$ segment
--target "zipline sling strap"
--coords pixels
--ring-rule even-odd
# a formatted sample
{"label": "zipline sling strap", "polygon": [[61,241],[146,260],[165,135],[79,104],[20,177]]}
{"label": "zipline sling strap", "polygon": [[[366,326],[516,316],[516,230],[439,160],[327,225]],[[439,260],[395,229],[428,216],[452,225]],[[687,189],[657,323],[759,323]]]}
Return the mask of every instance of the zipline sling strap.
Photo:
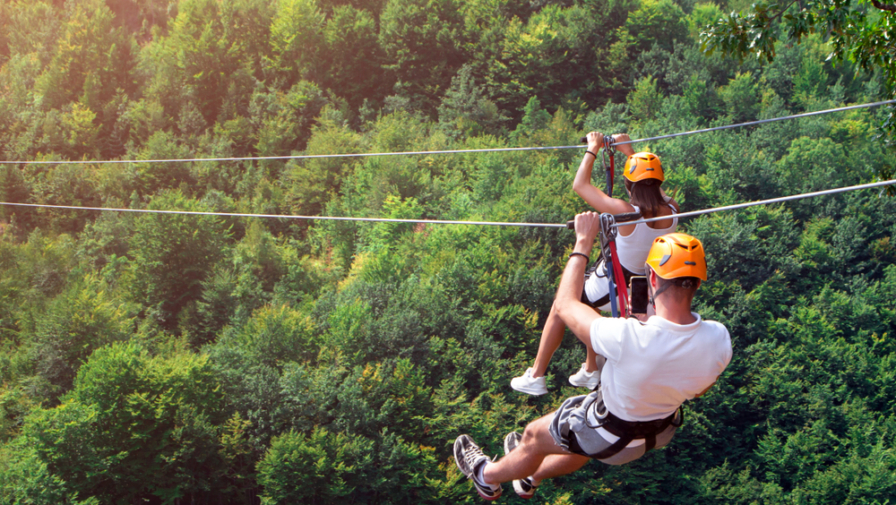
{"label": "zipline sling strap", "polygon": [[[598,424],[593,426],[587,423],[588,417],[586,413],[586,426],[593,429],[604,428],[619,439],[605,449],[596,454],[591,454],[590,457],[601,460],[609,458],[619,453],[634,440],[645,439],[645,453],[653,449],[656,445],[656,436],[660,434],[670,426],[680,427],[684,420],[684,412],[683,405],[674,413],[665,418],[656,420],[643,422],[625,421],[612,414],[605,406],[599,388],[594,395],[589,395],[583,407],[587,411],[591,408],[595,418],[599,420]],[[571,443],[578,445],[574,438]]]}
{"label": "zipline sling strap", "polygon": [[[608,283],[608,287],[610,295],[609,299],[612,317],[619,317],[621,309],[622,317],[625,317],[626,310],[625,303],[626,298],[619,299],[617,291],[617,287],[614,281],[618,279],[622,280],[620,286],[624,286],[625,282],[621,270],[617,270],[615,239],[617,235],[617,228],[611,226],[615,223],[613,215],[606,213],[600,214],[600,233],[601,253],[605,259]],[[617,308],[617,300],[621,306]]]}
{"label": "zipline sling strap", "polygon": [[[612,143],[613,140],[611,136],[604,135],[604,148],[602,152],[602,163],[606,173],[607,191],[607,195],[612,198],[613,193],[615,148]],[[606,156],[609,155],[609,165],[607,162]]]}
{"label": "zipline sling strap", "polygon": [[[621,307],[622,317],[627,317],[627,306],[628,296],[624,273],[621,264],[618,260],[615,241],[618,231],[616,224],[635,220],[642,218],[640,211],[615,215],[604,213],[600,215],[600,252],[605,259],[609,291],[609,299],[612,317],[619,317]],[[569,220],[566,225],[568,229],[574,229],[574,220]],[[619,284],[614,283],[614,279],[622,279]]]}
{"label": "zipline sling strap", "polygon": [[[600,230],[601,252],[607,260],[607,273],[609,285],[611,311],[612,317],[627,317],[627,311],[628,293],[623,270],[619,260],[615,241],[618,233],[617,222],[625,222],[635,220],[641,217],[640,211],[616,215],[605,213],[600,215]],[[617,310],[617,301],[620,306]]]}

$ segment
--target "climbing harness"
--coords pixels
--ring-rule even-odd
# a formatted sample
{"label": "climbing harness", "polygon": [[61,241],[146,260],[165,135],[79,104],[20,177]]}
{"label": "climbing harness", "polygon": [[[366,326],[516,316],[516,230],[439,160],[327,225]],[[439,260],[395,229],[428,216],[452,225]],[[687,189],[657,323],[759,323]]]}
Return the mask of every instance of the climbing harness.
{"label": "climbing harness", "polygon": [[618,233],[617,222],[626,222],[635,220],[641,217],[640,211],[616,215],[606,213],[600,214],[600,249],[605,261],[609,288],[611,313],[613,317],[627,317],[628,292],[622,267],[619,261],[615,243]]}
{"label": "climbing harness", "polygon": [[[619,418],[610,412],[604,404],[600,387],[585,399],[582,407],[587,413],[590,408],[591,413],[585,416],[587,427],[592,429],[603,428],[619,439],[600,452],[589,455],[593,458],[601,460],[609,458],[619,453],[634,440],[641,439],[645,440],[645,452],[652,450],[656,444],[656,437],[670,426],[679,427],[684,423],[684,410],[683,405],[671,415],[661,419],[646,422],[628,421]],[[592,425],[588,421],[589,417],[598,420],[597,424]],[[570,439],[571,446],[578,445],[576,439]]]}

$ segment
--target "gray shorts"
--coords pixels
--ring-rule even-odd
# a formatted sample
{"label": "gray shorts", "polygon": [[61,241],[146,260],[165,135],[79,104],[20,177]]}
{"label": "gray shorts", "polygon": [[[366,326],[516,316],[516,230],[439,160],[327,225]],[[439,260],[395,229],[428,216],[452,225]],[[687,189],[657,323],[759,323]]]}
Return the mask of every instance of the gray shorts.
{"label": "gray shorts", "polygon": [[[569,452],[589,457],[602,451],[609,447],[613,442],[606,440],[598,430],[600,426],[599,421],[596,425],[587,415],[589,408],[603,408],[603,401],[600,394],[600,389],[587,395],[578,396],[567,399],[555,413],[550,425],[549,430],[556,444]],[[639,458],[646,453],[646,446],[642,439],[634,441],[613,456],[598,461],[613,465],[621,465]],[[655,448],[663,447],[669,443],[674,435],[680,420],[676,416],[676,422],[657,435]],[[680,412],[675,414],[680,417]]]}

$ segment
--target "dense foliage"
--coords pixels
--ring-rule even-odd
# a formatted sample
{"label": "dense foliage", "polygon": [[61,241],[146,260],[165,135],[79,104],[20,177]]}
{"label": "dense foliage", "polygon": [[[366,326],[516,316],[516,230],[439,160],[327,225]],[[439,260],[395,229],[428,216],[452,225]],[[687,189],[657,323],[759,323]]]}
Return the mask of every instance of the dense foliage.
{"label": "dense foliage", "polygon": [[[549,368],[551,394],[535,398],[514,393],[507,383],[531,361],[573,235],[556,229],[421,225],[141,214],[2,207],[0,219],[0,502],[13,504],[222,503],[477,503],[479,499],[451,462],[450,445],[459,433],[470,433],[491,454],[500,454],[502,436],[553,409],[574,390],[566,382],[585,354],[569,337]],[[816,34],[800,45],[776,45],[776,59],[766,64],[701,53],[697,36],[727,10],[744,7],[682,0],[457,1],[451,0],[180,0],[0,0],[0,158],[7,160],[128,159],[262,156],[572,144],[587,130],[628,131],[634,138],[881,99],[885,76],[825,60],[832,47]],[[698,294],[698,311],[729,326],[736,351],[731,365],[711,393],[687,405],[686,424],[671,445],[623,468],[594,464],[539,488],[542,503],[886,503],[896,498],[896,309],[896,202],[870,191],[694,218],[682,226],[706,244],[711,278]],[[0,201],[45,204],[286,214],[562,223],[587,207],[570,189],[580,152],[540,151],[377,158],[67,165],[0,164]],[[686,211],[865,182],[892,162],[873,136],[886,111],[863,110],[642,145],[661,154],[671,188]]]}

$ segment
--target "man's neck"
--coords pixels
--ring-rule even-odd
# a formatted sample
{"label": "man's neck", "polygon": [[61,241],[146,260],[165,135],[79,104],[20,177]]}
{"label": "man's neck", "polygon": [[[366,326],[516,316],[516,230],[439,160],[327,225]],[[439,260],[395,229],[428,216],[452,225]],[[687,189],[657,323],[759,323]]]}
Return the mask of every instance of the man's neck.
{"label": "man's neck", "polygon": [[691,324],[697,321],[693,314],[689,303],[667,303],[662,297],[656,301],[656,315],[676,324],[684,325]]}

